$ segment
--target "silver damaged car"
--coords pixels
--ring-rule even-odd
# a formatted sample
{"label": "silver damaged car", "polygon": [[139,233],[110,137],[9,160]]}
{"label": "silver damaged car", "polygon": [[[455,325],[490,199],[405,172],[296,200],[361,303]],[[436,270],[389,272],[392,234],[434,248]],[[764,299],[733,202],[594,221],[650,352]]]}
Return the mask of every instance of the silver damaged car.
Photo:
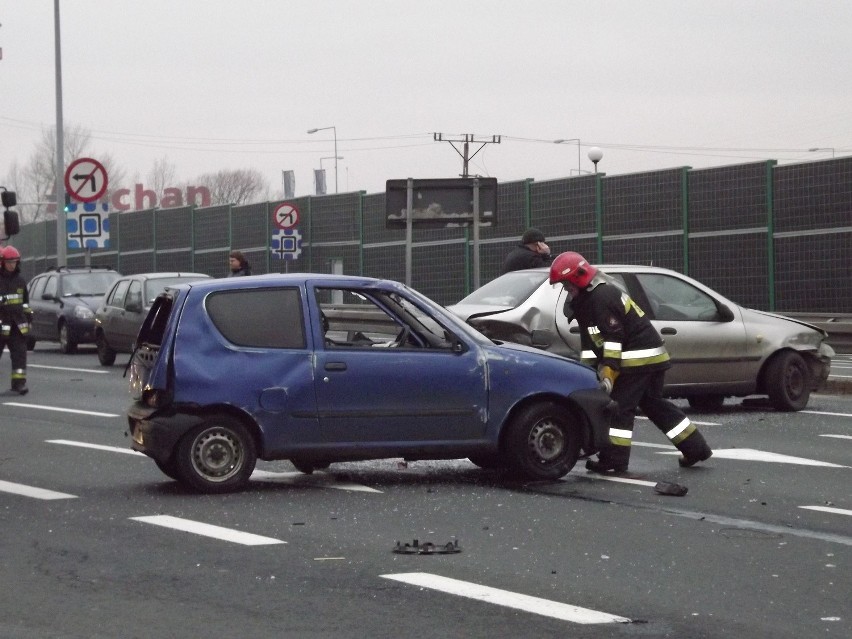
{"label": "silver damaged car", "polygon": [[[818,389],[828,377],[834,350],[826,343],[827,333],[812,325],[776,314],[744,308],[690,277],[664,268],[633,265],[598,265],[611,281],[625,290],[647,314],[665,341],[674,365],[666,374],[666,395],[673,398],[686,398],[692,407],[708,411],[720,408],[727,396],[765,395],[777,410],[796,411],[805,408],[812,391]],[[563,287],[549,285],[549,269],[541,268],[507,273],[491,281],[448,309],[494,340],[527,344],[579,360],[580,338],[577,323],[564,315],[566,296]]]}

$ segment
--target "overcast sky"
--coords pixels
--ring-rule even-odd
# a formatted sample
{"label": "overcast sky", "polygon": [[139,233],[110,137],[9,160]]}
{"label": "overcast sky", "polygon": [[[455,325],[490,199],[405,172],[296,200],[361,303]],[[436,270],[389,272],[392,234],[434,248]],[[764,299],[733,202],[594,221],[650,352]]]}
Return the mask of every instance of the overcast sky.
{"label": "overcast sky", "polygon": [[[60,0],[64,126],[82,126],[93,134],[92,155],[109,154],[125,171],[129,182],[144,182],[155,161],[165,158],[175,165],[180,181],[222,169],[256,168],[269,180],[273,196],[281,192],[281,170],[295,170],[297,196],[313,193],[313,170],[335,153],[331,128],[308,136],[307,129],[336,126],[339,191],[382,192],[387,179],[453,177],[460,175],[462,159],[449,143],[432,141],[434,132],[451,139],[473,133],[479,141],[501,135],[501,144],[488,144],[472,159],[469,172],[506,181],[528,178],[543,181],[594,169],[586,154],[593,145],[603,149],[599,170],[613,175],[683,166],[710,167],[774,158],[783,163],[830,158],[832,147],[837,156],[852,153],[852,3],[848,0],[613,1],[533,0]],[[56,124],[53,0],[0,0],[0,180],[5,179],[14,161],[25,164],[43,130]],[[327,160],[329,192],[334,190],[334,159]],[[577,143],[552,144],[557,139],[581,139],[579,166]]]}

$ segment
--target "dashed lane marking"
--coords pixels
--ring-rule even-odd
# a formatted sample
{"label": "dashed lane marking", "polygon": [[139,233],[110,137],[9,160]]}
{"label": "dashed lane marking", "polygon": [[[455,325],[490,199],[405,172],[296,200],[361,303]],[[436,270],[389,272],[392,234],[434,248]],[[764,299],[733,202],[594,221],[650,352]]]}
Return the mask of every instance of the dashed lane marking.
{"label": "dashed lane marking", "polygon": [[0,480],[0,491],[38,499],[47,500],[74,499],[78,496],[39,488]]}
{"label": "dashed lane marking", "polygon": [[[642,486],[653,487],[659,482],[603,474],[593,473],[576,468],[568,474],[573,476],[593,480],[609,481],[617,483],[622,483]],[[564,481],[565,477],[560,479]]]}
{"label": "dashed lane marking", "polygon": [[413,573],[386,574],[381,577],[450,594],[557,619],[582,624],[625,623],[631,623],[631,619],[595,610],[490,587],[428,573],[417,572]]}
{"label": "dashed lane marking", "polygon": [[132,520],[190,533],[249,546],[281,544],[288,543],[285,541],[199,522],[165,515],[145,516],[129,518]]}
{"label": "dashed lane marking", "polygon": [[52,366],[45,365],[29,364],[27,368],[36,368],[56,370],[76,372],[80,372],[96,374],[107,374],[110,372],[107,370],[85,369],[81,368],[75,368]]}
{"label": "dashed lane marking", "polygon": [[57,407],[46,406],[15,402],[4,402],[4,405],[11,406],[43,410],[68,413],[102,417],[121,417],[118,414],[106,413]]}
{"label": "dashed lane marking", "polygon": [[255,469],[250,479],[256,481],[289,484],[287,485],[318,487],[350,491],[381,493],[381,491],[359,484],[351,484],[336,482],[333,475],[322,473],[307,475],[300,472],[274,472]]}
{"label": "dashed lane marking", "polygon": [[817,511],[830,513],[843,515],[852,516],[852,510],[848,509],[843,509],[831,507],[821,506],[799,506],[799,508],[804,509]]}
{"label": "dashed lane marking", "polygon": [[[349,491],[381,493],[381,491],[359,484],[342,483],[336,482],[334,476],[326,473],[320,473],[309,475],[299,472],[274,472],[255,469],[251,476],[251,480],[256,481],[274,483],[281,483],[290,485],[326,488]],[[105,451],[147,457],[142,453],[131,449],[67,440],[45,440],[48,443],[86,448]]]}
{"label": "dashed lane marking", "polygon": [[802,410],[801,413],[813,414],[818,415],[829,416],[848,417],[852,417],[852,414],[848,413],[843,413],[822,411]]}
{"label": "dashed lane marking", "polygon": [[844,439],[848,439],[852,440],[852,436],[848,435],[830,434],[821,434],[818,436],[823,437],[831,438]]}
{"label": "dashed lane marking", "polygon": [[[747,461],[758,461],[774,463],[782,463],[808,466],[832,468],[849,468],[851,467],[832,463],[757,450],[744,448],[740,449],[714,449],[712,459],[727,459]],[[680,451],[665,451],[657,454],[670,455],[680,455]]]}
{"label": "dashed lane marking", "polygon": [[142,453],[128,448],[122,448],[110,446],[65,440],[46,440],[46,443],[56,444],[86,448],[133,455],[144,457],[146,456]]}

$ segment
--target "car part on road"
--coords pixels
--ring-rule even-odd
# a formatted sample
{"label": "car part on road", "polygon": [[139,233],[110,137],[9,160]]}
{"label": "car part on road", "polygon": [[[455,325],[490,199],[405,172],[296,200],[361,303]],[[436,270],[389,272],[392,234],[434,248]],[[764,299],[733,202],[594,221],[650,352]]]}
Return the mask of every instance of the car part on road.
{"label": "car part on road", "polygon": [[398,540],[392,552],[400,554],[419,554],[423,555],[432,554],[451,554],[460,553],[461,549],[457,540],[453,540],[443,545],[437,545],[430,542],[425,542],[421,545],[418,539],[414,539],[412,544],[403,544]]}
{"label": "car part on road", "polygon": [[654,487],[654,489],[658,494],[674,496],[685,496],[688,491],[688,487],[677,483],[661,482],[657,482]]}

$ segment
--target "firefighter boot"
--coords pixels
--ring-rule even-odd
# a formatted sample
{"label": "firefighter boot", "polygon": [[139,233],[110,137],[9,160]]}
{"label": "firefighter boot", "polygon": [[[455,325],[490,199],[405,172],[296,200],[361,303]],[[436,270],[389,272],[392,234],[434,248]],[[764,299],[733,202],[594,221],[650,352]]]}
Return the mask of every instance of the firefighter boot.
{"label": "firefighter boot", "polygon": [[682,454],[678,461],[681,467],[690,467],[699,462],[709,459],[712,455],[712,451],[700,432],[696,429],[693,433],[677,445]]}
{"label": "firefighter boot", "polygon": [[585,464],[585,468],[590,471],[601,474],[610,473],[621,473],[627,470],[629,461],[630,447],[622,446],[614,446],[610,445],[601,450],[598,456],[598,460],[588,459]]}
{"label": "firefighter boot", "polygon": [[11,385],[11,390],[21,395],[27,394],[29,390],[26,385],[26,379],[17,378],[12,380]]}

